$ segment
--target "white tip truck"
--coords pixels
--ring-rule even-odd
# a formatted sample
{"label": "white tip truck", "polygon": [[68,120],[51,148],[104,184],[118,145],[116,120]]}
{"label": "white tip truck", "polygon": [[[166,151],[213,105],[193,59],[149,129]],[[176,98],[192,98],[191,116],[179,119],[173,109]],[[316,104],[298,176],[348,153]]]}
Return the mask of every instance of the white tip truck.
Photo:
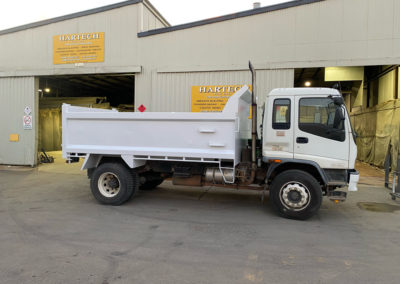
{"label": "white tip truck", "polygon": [[[261,138],[257,137],[257,109],[254,91],[250,93],[248,87],[244,87],[231,96],[221,113],[130,113],[99,109],[71,106],[65,103],[62,107],[62,145],[63,157],[69,162],[75,162],[84,157],[82,169],[87,170],[93,195],[102,204],[119,205],[127,201],[141,189],[153,189],[169,177],[174,185],[205,186],[217,186],[250,189],[269,190],[271,204],[282,216],[298,219],[307,219],[318,211],[324,195],[336,202],[345,200],[347,192],[338,190],[347,187],[348,191],[356,191],[359,174],[354,168],[357,151],[354,133],[341,95],[336,89],[316,88],[275,89],[266,97],[261,128]],[[252,85],[255,86],[255,73],[251,66],[253,77]]]}

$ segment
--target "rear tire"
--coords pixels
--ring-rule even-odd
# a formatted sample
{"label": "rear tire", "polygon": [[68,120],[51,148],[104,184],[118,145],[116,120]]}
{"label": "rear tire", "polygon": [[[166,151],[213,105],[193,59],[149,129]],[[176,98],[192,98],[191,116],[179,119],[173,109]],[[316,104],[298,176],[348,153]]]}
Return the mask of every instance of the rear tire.
{"label": "rear tire", "polygon": [[322,193],[321,186],[317,180],[313,176],[306,172],[299,170],[287,170],[287,171],[280,173],[273,181],[270,188],[270,200],[273,206],[279,213],[285,217],[294,219],[305,220],[316,214],[320,207],[322,202]]}
{"label": "rear tire", "polygon": [[92,193],[96,200],[103,204],[110,205],[120,205],[129,200],[132,195],[137,192],[138,186],[138,180],[137,175],[132,174],[128,168],[119,163],[104,163],[95,169],[92,174],[90,184]]}

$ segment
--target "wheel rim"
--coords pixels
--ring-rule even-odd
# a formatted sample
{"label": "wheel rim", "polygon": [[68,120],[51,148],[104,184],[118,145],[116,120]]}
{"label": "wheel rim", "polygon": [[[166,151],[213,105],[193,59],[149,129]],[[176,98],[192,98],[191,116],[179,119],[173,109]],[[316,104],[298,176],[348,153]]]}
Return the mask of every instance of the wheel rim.
{"label": "wheel rim", "polygon": [[301,183],[297,182],[289,182],[281,187],[279,196],[281,202],[285,208],[294,211],[299,211],[305,209],[309,205],[311,200],[311,196],[310,192],[306,186]]}
{"label": "wheel rim", "polygon": [[116,174],[110,172],[106,172],[106,173],[101,174],[98,180],[98,188],[101,194],[104,196],[109,198],[114,197],[119,193],[120,189],[120,181]]}

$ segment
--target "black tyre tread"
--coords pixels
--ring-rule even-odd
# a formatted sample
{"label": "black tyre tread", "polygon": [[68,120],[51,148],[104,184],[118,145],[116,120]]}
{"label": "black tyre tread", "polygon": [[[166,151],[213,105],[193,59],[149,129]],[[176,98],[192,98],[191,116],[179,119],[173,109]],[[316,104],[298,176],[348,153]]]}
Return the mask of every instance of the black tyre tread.
{"label": "black tyre tread", "polygon": [[130,170],[131,175],[133,180],[133,188],[132,192],[128,198],[128,200],[133,197],[137,195],[139,190],[140,180],[138,173],[134,170]]}
{"label": "black tyre tread", "polygon": [[[104,163],[95,169],[93,173],[90,181],[90,185],[93,196],[95,197],[97,201],[103,204],[118,206],[129,200],[132,195],[137,191],[138,185],[138,178],[133,175],[127,167],[120,163]],[[114,197],[110,198],[103,196],[100,192],[98,188],[98,179],[103,172],[111,172],[115,174],[119,177],[120,183],[120,192]]]}
{"label": "black tyre tread", "polygon": [[[322,201],[322,193],[321,186],[317,180],[313,176],[308,173],[304,171],[298,170],[288,170],[283,172],[276,176],[270,187],[270,201],[272,206],[278,213],[287,218],[302,220],[306,220],[315,214],[319,209],[321,205]],[[279,195],[280,188],[289,181],[298,181],[307,186],[309,190],[312,197],[310,204],[308,207],[300,211],[291,211],[284,207],[280,200]]]}
{"label": "black tyre tread", "polygon": [[164,180],[164,179],[160,178],[162,179],[157,180],[153,180],[146,182],[139,187],[140,190],[149,191],[154,189],[160,185]]}

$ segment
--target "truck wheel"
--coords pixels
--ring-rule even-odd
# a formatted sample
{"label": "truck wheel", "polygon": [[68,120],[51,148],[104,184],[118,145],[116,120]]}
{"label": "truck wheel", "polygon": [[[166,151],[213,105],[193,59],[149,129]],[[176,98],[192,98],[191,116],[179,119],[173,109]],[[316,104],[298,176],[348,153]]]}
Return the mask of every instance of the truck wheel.
{"label": "truck wheel", "polygon": [[289,170],[279,174],[273,181],[270,188],[270,200],[273,206],[279,213],[288,218],[304,220],[309,218],[315,214],[320,208],[322,201],[322,191],[319,182],[311,175],[306,172],[299,170]]}
{"label": "truck wheel", "polygon": [[158,186],[165,180],[161,178],[160,179],[152,180],[148,181],[141,185],[140,185],[139,189],[142,190],[147,191],[155,189]]}
{"label": "truck wheel", "polygon": [[90,183],[92,193],[96,199],[98,201],[103,204],[112,205],[120,205],[125,202],[137,191],[138,185],[138,180],[137,175],[133,175],[124,165],[117,163],[104,163],[95,169],[92,175]]}

